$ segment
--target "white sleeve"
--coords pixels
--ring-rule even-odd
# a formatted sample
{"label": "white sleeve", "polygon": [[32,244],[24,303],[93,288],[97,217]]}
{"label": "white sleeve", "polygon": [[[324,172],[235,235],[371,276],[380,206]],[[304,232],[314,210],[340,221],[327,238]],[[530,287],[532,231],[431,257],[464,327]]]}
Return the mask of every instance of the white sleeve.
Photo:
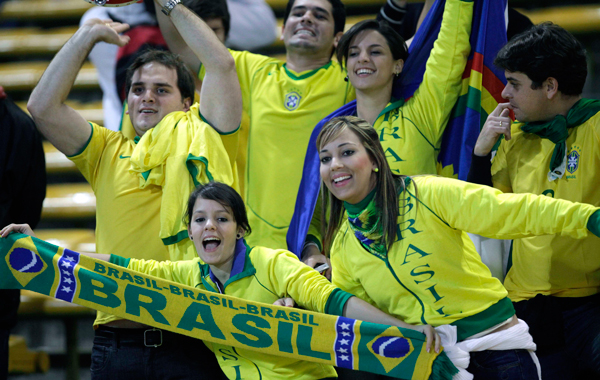
{"label": "white sleeve", "polygon": [[231,19],[229,35],[226,44],[229,47],[239,50],[251,50],[266,46],[272,43],[277,38],[276,19],[273,11],[267,3],[263,0],[227,0],[228,7]]}

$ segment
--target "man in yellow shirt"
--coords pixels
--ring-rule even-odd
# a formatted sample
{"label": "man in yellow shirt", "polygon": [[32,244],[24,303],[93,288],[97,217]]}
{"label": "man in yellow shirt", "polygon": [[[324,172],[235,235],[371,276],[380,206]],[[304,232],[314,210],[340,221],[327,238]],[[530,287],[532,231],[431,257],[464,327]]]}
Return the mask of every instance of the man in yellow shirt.
{"label": "man in yellow shirt", "polygon": [[[355,97],[353,88],[343,79],[347,76],[338,63],[331,60],[332,54],[343,32],[345,23],[345,9],[340,0],[290,0],[286,6],[282,36],[286,49],[286,61],[247,52],[232,51],[241,85],[244,109],[250,118],[249,129],[241,131],[240,146],[237,163],[239,172],[243,177],[243,194],[253,232],[247,239],[250,246],[260,245],[275,249],[287,248],[286,235],[293,212],[297,193],[301,178],[305,154],[311,132],[320,120]],[[169,19],[158,17],[161,30],[171,50],[180,54],[192,70],[198,72],[201,78],[204,74],[204,61],[189,53],[188,48],[169,24]],[[314,241],[305,250],[318,254],[319,228],[315,225],[309,231],[309,240]]]}
{"label": "man in yellow shirt", "polygon": [[[195,252],[187,237],[186,225],[179,231],[183,213],[172,212],[172,208],[184,210],[189,193],[197,181],[217,180],[234,181],[229,158],[235,158],[235,152],[227,152],[220,135],[234,136],[241,119],[241,95],[233,58],[207,25],[177,0],[161,0],[159,4],[174,23],[195,54],[204,62],[206,72],[200,105],[192,103],[194,92],[194,78],[178,58],[167,52],[148,52],[131,65],[127,83],[129,115],[137,136],[132,141],[121,134],[89,123],[64,103],[82,63],[96,43],[105,42],[121,46],[128,42],[128,37],[118,35],[129,26],[108,20],[91,19],[83,25],[56,55],[31,95],[28,107],[41,133],[61,151],[72,159],[92,186],[97,197],[97,250],[127,257],[166,260],[178,252],[184,259],[188,248]],[[154,329],[100,312],[95,323],[96,333],[92,355],[92,379],[141,379],[174,377],[211,379],[223,376],[212,353],[199,341]],[[179,252],[171,247],[180,247]]]}
{"label": "man in yellow shirt", "polygon": [[[561,27],[547,23],[538,25],[515,37],[499,52],[494,63],[505,70],[507,84],[502,94],[509,102],[501,104],[488,118],[475,145],[469,181],[491,185],[505,192],[542,194],[553,197],[600,206],[600,137],[600,101],[581,98],[587,72],[586,54],[582,44]],[[504,284],[513,303],[518,317],[526,321],[536,344],[544,379],[591,379],[600,376],[600,240],[595,235],[577,241],[557,234],[514,240],[507,275]],[[491,151],[502,134],[502,140],[490,165]],[[514,112],[517,122],[511,123],[509,110]]]}

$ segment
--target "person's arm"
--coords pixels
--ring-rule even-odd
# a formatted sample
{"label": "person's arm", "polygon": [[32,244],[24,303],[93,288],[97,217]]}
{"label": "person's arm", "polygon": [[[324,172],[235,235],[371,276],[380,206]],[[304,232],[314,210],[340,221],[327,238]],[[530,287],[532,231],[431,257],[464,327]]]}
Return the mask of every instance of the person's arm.
{"label": "person's arm", "polygon": [[429,176],[414,178],[417,188],[416,198],[445,223],[452,228],[496,239],[510,239],[534,236],[558,234],[580,239],[589,236],[588,221],[599,208],[585,203],[575,203],[542,195],[504,193],[500,190],[486,186],[482,186],[447,178]]}
{"label": "person's arm", "polygon": [[[11,224],[4,227],[0,230],[0,238],[6,238],[11,232],[16,232],[35,237],[34,232],[28,224]],[[86,252],[77,252],[85,256],[104,261],[109,262],[111,255],[107,254],[92,253]]]}
{"label": "person's arm", "polygon": [[420,325],[416,326],[404,322],[387,314],[366,302],[355,296],[349,298],[344,306],[343,315],[345,317],[375,323],[400,327],[401,328],[409,329],[421,332],[426,336],[426,349],[429,353],[433,342],[435,346],[435,352],[439,354],[440,344],[440,337],[431,325]]}
{"label": "person's arm", "polygon": [[91,19],[82,26],[55,56],[31,94],[27,107],[41,133],[59,150],[68,156],[78,153],[85,145],[91,135],[91,127],[75,110],[64,104],[79,71],[83,63],[90,51],[96,43],[101,41],[121,46],[125,45],[129,41],[129,37],[118,35],[128,29],[128,25],[107,20]]}
{"label": "person's arm", "polygon": [[511,139],[511,127],[512,121],[509,116],[509,103],[500,103],[488,117],[479,135],[473,151],[470,169],[467,178],[468,182],[489,186],[493,186],[491,171],[491,152],[501,135],[504,135],[507,141]]}
{"label": "person's arm", "polygon": [[181,3],[175,6],[168,17],[164,15],[160,9],[166,4],[168,0],[156,0],[158,5],[156,14],[161,30],[170,49],[174,52],[181,55],[188,66],[198,72],[201,61],[206,72],[203,81],[200,97],[200,112],[207,121],[220,132],[225,133],[233,132],[240,126],[242,110],[242,97],[234,59],[209,26],[194,13]]}
{"label": "person's arm", "polygon": [[268,4],[263,0],[228,0],[227,2],[231,18],[230,21],[230,29],[226,44],[234,49],[245,50],[253,50],[270,45],[277,37],[277,24],[274,12]]}
{"label": "person's arm", "polygon": [[455,104],[460,95],[462,84],[462,77],[470,50],[470,36],[473,14],[473,1],[447,0],[445,6],[440,31],[427,61],[423,80],[413,97],[406,102],[403,108],[405,117],[410,118],[419,130],[433,146],[438,147],[441,138]]}

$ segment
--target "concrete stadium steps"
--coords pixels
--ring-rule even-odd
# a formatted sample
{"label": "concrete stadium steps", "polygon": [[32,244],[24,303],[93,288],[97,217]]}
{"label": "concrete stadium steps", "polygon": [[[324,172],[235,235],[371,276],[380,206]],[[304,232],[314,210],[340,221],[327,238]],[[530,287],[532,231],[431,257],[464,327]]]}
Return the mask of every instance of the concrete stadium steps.
{"label": "concrete stadium steps", "polygon": [[[30,91],[35,87],[50,62],[12,62],[0,64],[0,81],[7,92],[14,91]],[[73,87],[75,89],[98,89],[98,77],[96,69],[90,62],[86,62],[78,74]]]}
{"label": "concrete stadium steps", "polygon": [[91,229],[40,229],[35,231],[36,236],[41,239],[68,249],[80,252],[95,252],[96,248],[95,243],[95,232]]}
{"label": "concrete stadium steps", "polygon": [[536,24],[546,21],[550,21],[561,26],[572,33],[583,33],[600,32],[600,5],[575,5],[567,6],[555,7],[531,10],[526,10],[520,9],[521,12],[530,18],[533,23]]}
{"label": "concrete stadium steps", "polygon": [[76,26],[48,29],[36,28],[16,28],[0,29],[0,56],[46,55],[51,56],[57,52],[77,30]]}
{"label": "concrete stadium steps", "polygon": [[45,156],[46,171],[48,175],[60,174],[65,173],[77,173],[78,170],[72,161],[71,161],[61,152],[56,149],[50,142],[44,140],[43,145]]}
{"label": "concrete stadium steps", "polygon": [[[0,18],[5,19],[28,20],[55,20],[80,18],[93,5],[83,0],[11,0],[4,3],[0,8]],[[345,0],[344,3],[347,8],[366,6],[377,6],[384,3],[380,0]],[[267,3],[277,12],[284,12],[288,0],[267,0]]]}
{"label": "concrete stadium steps", "polygon": [[59,184],[51,184],[47,186],[46,198],[44,199],[41,218],[45,221],[50,220],[72,220],[91,219],[95,218],[96,210],[96,199],[91,186],[87,183],[61,183]]}
{"label": "concrete stadium steps", "polygon": [[31,20],[48,20],[79,19],[92,5],[82,0],[13,0],[4,2],[0,8],[0,19]]}

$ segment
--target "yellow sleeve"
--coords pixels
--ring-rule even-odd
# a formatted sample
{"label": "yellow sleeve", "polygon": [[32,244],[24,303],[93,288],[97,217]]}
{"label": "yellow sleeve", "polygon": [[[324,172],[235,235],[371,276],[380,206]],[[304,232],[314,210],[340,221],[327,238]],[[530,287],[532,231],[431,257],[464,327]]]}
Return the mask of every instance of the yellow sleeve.
{"label": "yellow sleeve", "polygon": [[[570,202],[565,200],[531,194],[518,194],[504,193],[494,188],[441,177],[426,176],[415,178],[416,188],[416,196],[420,201],[418,207],[424,212],[423,208],[430,210],[443,222],[452,228],[492,238],[503,239],[510,239],[541,235],[558,234],[575,238],[583,238],[588,236],[587,222],[589,218],[598,208],[587,204]],[[414,187],[408,189],[414,197],[415,192]]]}
{"label": "yellow sleeve", "polygon": [[166,280],[183,284],[188,284],[192,270],[192,265],[197,265],[196,261],[190,260],[173,262],[171,261],[163,261],[136,259],[130,259],[127,268],[141,273]]}
{"label": "yellow sleeve", "polygon": [[433,146],[437,146],[449,119],[452,110],[461,93],[462,83],[462,77],[470,50],[470,45],[469,41],[473,14],[473,2],[466,0],[447,0],[439,34],[426,64],[426,68],[422,82],[412,98],[408,100],[403,108],[406,117],[410,118],[430,142]]}
{"label": "yellow sleeve", "polygon": [[343,224],[343,226],[338,233],[331,248],[330,258],[332,269],[332,284],[337,287],[377,307],[374,301],[369,297],[364,288],[358,281],[354,279],[349,270],[347,269],[343,259],[344,255],[349,255],[353,253],[343,246],[343,242],[345,233],[349,233]]}
{"label": "yellow sleeve", "polygon": [[[280,61],[274,58],[248,52],[249,51],[237,51],[229,49],[229,50],[235,61],[237,74],[239,79],[242,95],[244,112],[248,112],[248,107],[250,103],[250,99],[252,83],[252,79],[256,71],[257,71],[269,64],[278,64]],[[198,77],[201,81],[205,75],[205,70],[203,65],[201,65]]]}
{"label": "yellow sleeve", "polygon": [[91,133],[88,141],[79,153],[68,157],[77,167],[84,177],[92,187],[93,190],[96,191],[96,173],[108,141],[111,138],[115,138],[116,132],[109,130],[94,123],[88,122],[91,126]]}
{"label": "yellow sleeve", "polygon": [[[260,257],[261,265],[260,263],[261,270],[267,270],[260,276],[269,275],[268,281],[271,285],[272,291],[280,297],[284,297],[288,296],[292,298],[301,306],[309,310],[320,312],[325,312],[328,299],[334,290],[336,289],[328,280],[313,269],[299,261],[295,254],[285,250],[274,250],[266,249],[261,247]],[[256,257],[252,257],[254,263]]]}

